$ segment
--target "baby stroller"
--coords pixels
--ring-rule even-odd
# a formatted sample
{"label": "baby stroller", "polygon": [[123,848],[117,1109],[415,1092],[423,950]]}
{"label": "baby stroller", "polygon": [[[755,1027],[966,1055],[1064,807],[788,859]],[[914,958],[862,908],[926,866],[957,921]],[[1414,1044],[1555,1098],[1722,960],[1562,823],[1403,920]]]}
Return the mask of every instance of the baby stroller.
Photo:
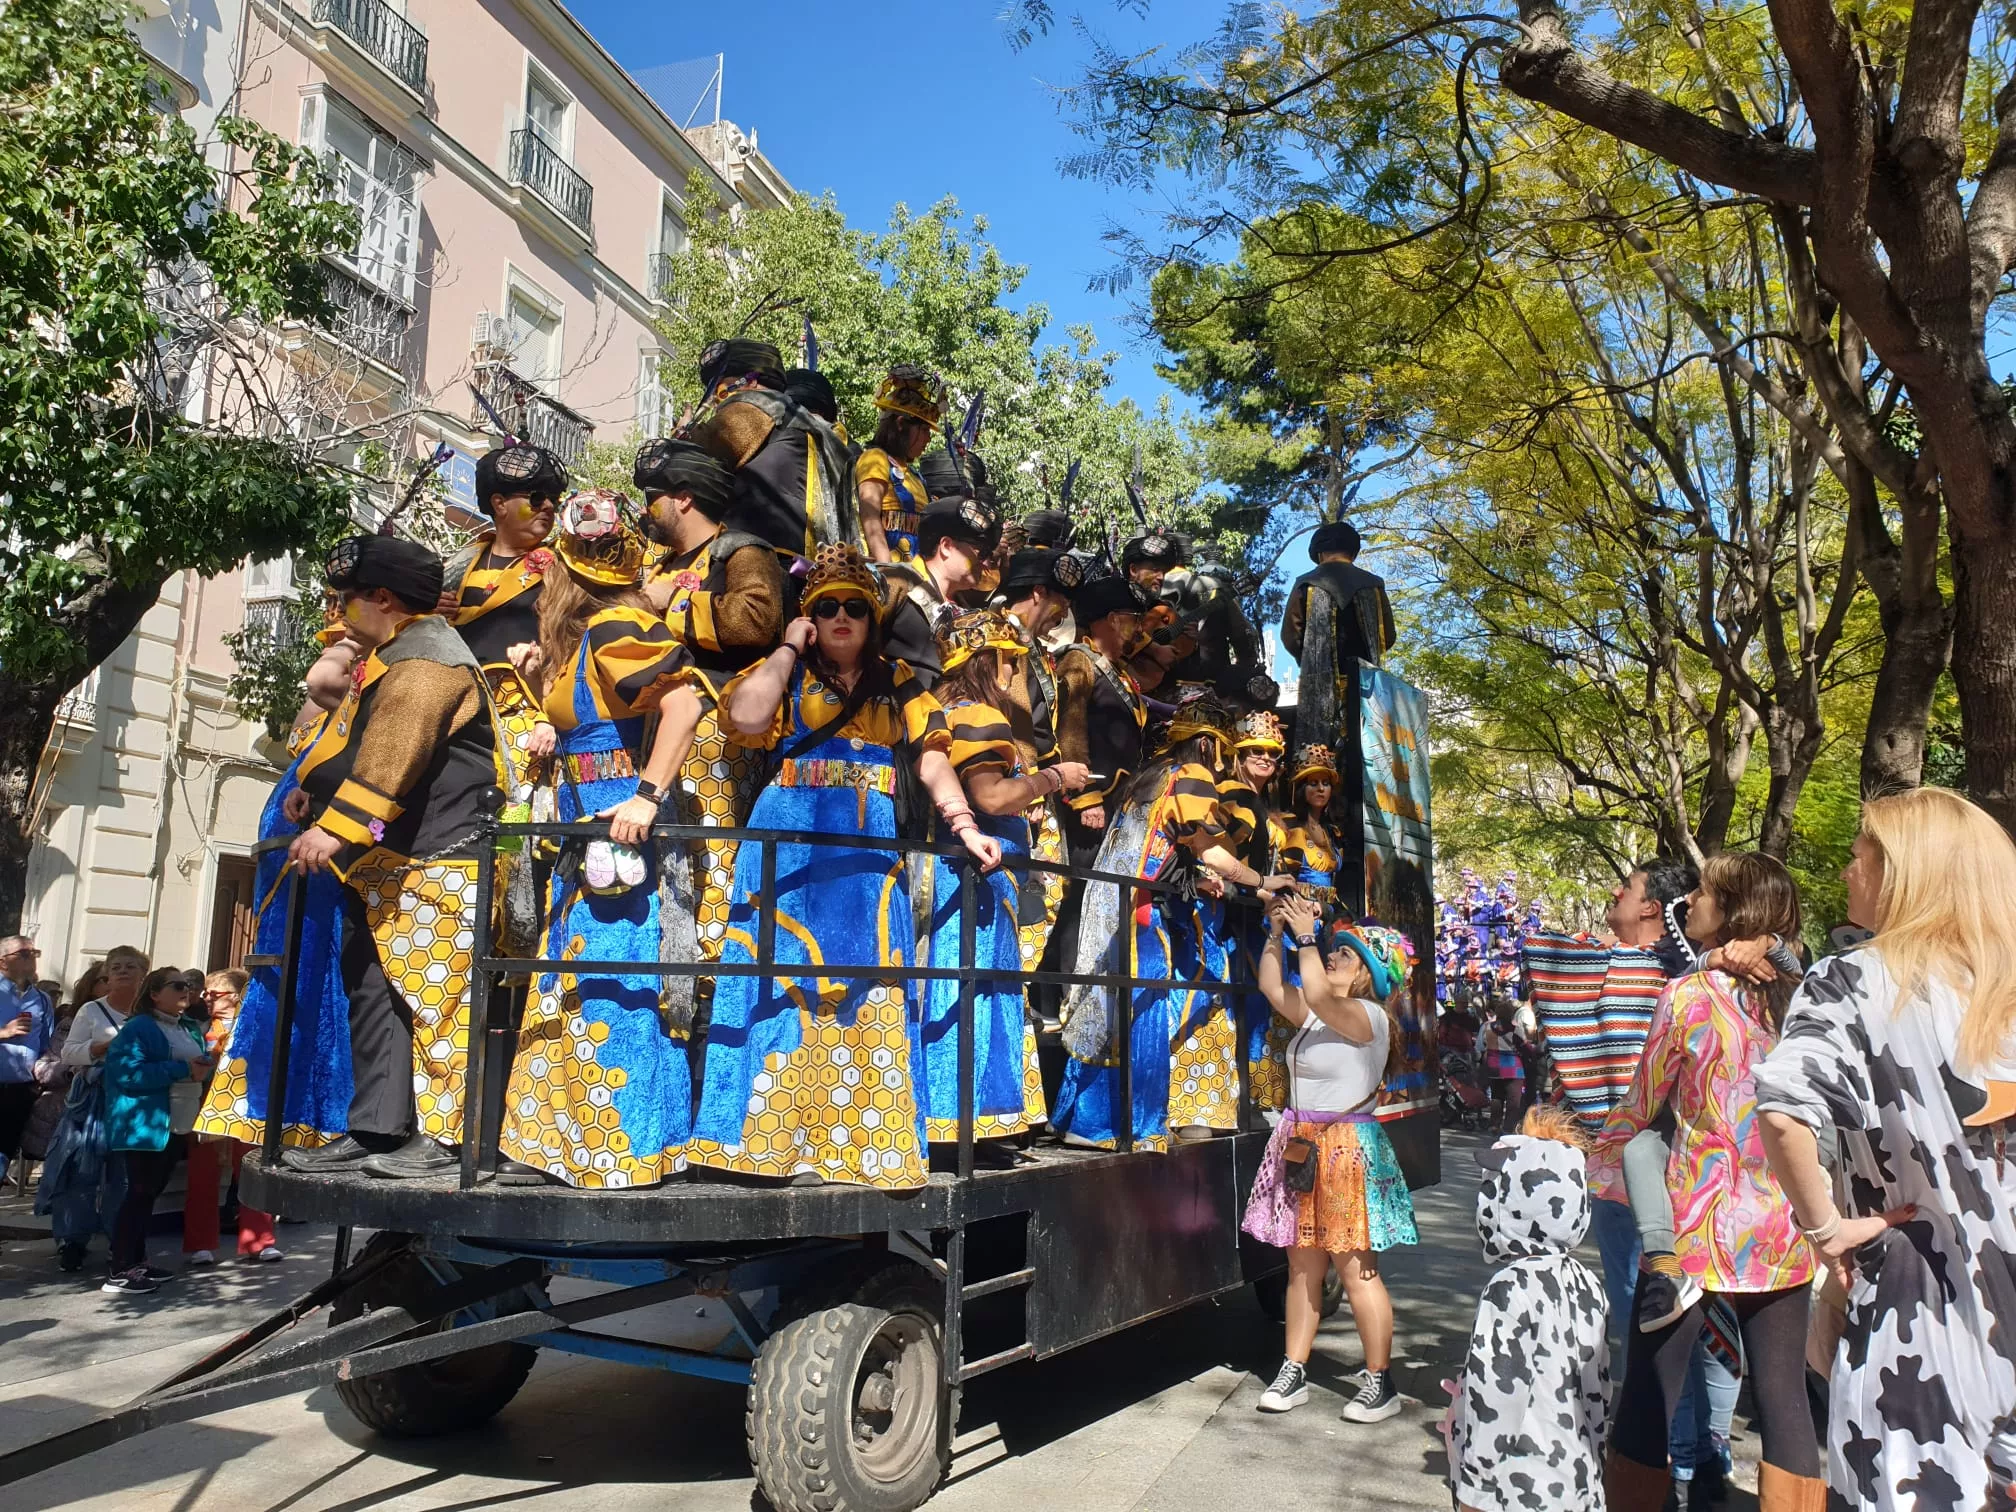
{"label": "baby stroller", "polygon": [[1484,1127],[1490,1112],[1489,1096],[1478,1078],[1473,1060],[1466,1054],[1446,1051],[1441,1057],[1442,1076],[1439,1101],[1441,1122],[1443,1128],[1461,1128],[1474,1131]]}

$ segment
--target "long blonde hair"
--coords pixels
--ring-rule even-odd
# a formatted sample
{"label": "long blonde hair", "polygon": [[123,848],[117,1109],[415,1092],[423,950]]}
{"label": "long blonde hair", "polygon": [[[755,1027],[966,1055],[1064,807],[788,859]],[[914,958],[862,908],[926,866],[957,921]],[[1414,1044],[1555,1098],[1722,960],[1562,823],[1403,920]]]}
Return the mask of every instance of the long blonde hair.
{"label": "long blonde hair", "polygon": [[569,569],[548,572],[542,582],[538,614],[541,660],[537,681],[541,698],[561,678],[570,675],[590,618],[600,610],[613,606],[649,608],[648,600],[634,589],[586,582]]}
{"label": "long blonde hair", "polygon": [[1961,1061],[1977,1069],[1999,1058],[2016,1020],[2016,920],[2009,911],[2016,896],[2016,842],[1983,810],[1950,789],[1927,787],[1870,800],[1862,808],[1861,832],[1879,851],[1884,866],[1871,943],[1899,988],[1899,1003],[1908,1003],[1936,976],[1967,1001],[1957,1045]]}

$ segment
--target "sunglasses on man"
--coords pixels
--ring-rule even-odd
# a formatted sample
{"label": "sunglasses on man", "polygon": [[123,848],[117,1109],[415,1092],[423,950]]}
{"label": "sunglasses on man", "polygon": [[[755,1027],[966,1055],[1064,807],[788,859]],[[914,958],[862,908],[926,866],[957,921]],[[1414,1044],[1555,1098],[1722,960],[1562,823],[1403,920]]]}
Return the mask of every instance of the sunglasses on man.
{"label": "sunglasses on man", "polygon": [[866,598],[841,599],[827,598],[819,600],[812,609],[813,618],[820,620],[830,620],[843,611],[852,619],[866,621],[872,613],[872,606]]}

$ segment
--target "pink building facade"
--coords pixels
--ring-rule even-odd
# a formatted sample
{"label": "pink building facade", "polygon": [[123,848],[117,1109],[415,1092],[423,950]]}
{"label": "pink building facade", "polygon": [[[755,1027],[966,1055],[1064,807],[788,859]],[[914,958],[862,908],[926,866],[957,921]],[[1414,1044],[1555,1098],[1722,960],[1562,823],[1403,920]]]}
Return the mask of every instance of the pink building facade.
{"label": "pink building facade", "polygon": [[[783,204],[792,190],[741,131],[724,121],[688,136],[559,4],[524,0],[151,0],[137,29],[202,132],[235,90],[237,110],[323,156],[365,226],[356,249],[328,261],[329,288],[342,314],[335,333],[280,332],[309,415],[355,457],[368,444],[420,456],[449,444],[450,520],[474,506],[473,462],[491,443],[472,383],[515,430],[577,461],[591,440],[624,442],[667,425],[658,365],[695,356],[668,352],[654,327],[662,257],[681,248],[689,217]],[[115,944],[138,944],[162,964],[217,967],[245,954],[252,908],[250,850],[283,754],[225,696],[234,664],[222,637],[273,612],[294,587],[290,562],[253,563],[216,579],[173,581],[139,630],[66,705],[50,753],[49,792],[30,865],[26,925],[40,938],[48,971],[68,977]],[[706,201],[686,200],[696,172]]]}

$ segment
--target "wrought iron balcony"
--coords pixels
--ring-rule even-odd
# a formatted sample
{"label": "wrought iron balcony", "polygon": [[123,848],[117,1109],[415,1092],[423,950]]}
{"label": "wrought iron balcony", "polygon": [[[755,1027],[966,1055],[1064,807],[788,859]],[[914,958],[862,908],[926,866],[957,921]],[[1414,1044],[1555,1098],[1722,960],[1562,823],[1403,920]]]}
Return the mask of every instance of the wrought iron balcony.
{"label": "wrought iron balcony", "polygon": [[[518,439],[547,448],[571,467],[584,455],[593,432],[593,423],[541,391],[536,385],[500,362],[477,362],[474,371],[474,385]],[[470,418],[481,429],[492,422],[478,405]]]}
{"label": "wrought iron balcony", "polygon": [[593,189],[589,181],[573,168],[536,128],[527,123],[511,133],[509,153],[509,181],[530,189],[584,235],[592,234]]}
{"label": "wrought iron balcony", "polygon": [[336,340],[353,351],[393,369],[403,371],[412,312],[409,306],[347,269],[329,261],[324,264],[325,289],[335,311],[329,330]]}
{"label": "wrought iron balcony", "polygon": [[273,648],[280,649],[291,647],[303,638],[303,628],[295,610],[294,599],[287,597],[272,597],[246,601],[242,629]]}
{"label": "wrought iron balcony", "polygon": [[381,0],[312,0],[311,19],[315,25],[333,27],[415,92],[424,95],[426,91],[428,44],[426,36]]}
{"label": "wrought iron balcony", "polygon": [[651,256],[648,263],[648,297],[655,302],[669,302],[672,294],[671,286],[676,259],[675,255],[662,253]]}

